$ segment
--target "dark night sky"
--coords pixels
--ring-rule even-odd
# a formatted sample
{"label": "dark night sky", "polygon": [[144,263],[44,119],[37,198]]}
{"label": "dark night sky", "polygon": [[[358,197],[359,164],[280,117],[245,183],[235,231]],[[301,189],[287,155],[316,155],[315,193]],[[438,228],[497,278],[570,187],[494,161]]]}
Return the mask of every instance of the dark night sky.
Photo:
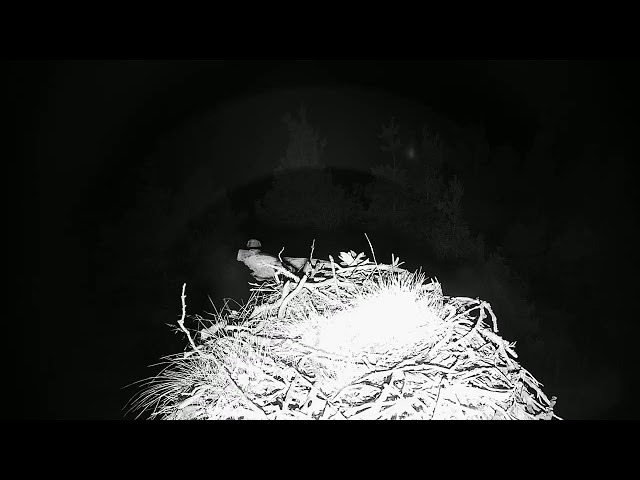
{"label": "dark night sky", "polygon": [[[604,199],[601,208],[615,211],[610,215],[598,212],[601,245],[619,246],[611,261],[630,270],[636,259],[632,241],[622,232],[635,227],[635,212],[630,203],[636,196],[629,169],[637,154],[632,115],[637,114],[637,62],[544,61],[275,62],[157,61],[119,61],[15,62],[10,65],[9,86],[15,106],[15,141],[28,169],[18,169],[30,187],[22,189],[20,200],[33,200],[34,188],[38,193],[39,241],[34,240],[32,220],[18,219],[28,231],[22,245],[34,245],[40,255],[23,254],[36,274],[28,295],[40,307],[38,375],[47,381],[46,408],[35,416],[46,418],[121,418],[122,399],[129,396],[117,389],[148,374],[144,367],[183,344],[161,324],[177,311],[178,294],[171,314],[150,319],[159,308],[152,295],[137,292],[142,277],[123,278],[124,255],[100,256],[98,245],[103,244],[106,230],[122,237],[122,251],[149,232],[129,226],[122,219],[139,212],[140,174],[145,164],[158,167],[160,181],[180,200],[186,221],[213,201],[218,187],[232,193],[269,175],[286,149],[287,135],[280,119],[304,102],[311,123],[328,141],[325,157],[327,165],[362,171],[383,160],[376,138],[381,124],[393,116],[410,130],[427,121],[454,137],[459,128],[479,128],[492,150],[508,144],[524,157],[544,128],[559,132],[565,157],[556,156],[557,168],[574,168],[587,179],[583,190]],[[602,158],[625,157],[622,168],[591,175],[583,172],[602,167]],[[597,152],[601,160],[571,162],[571,157],[588,151]],[[631,285],[624,281],[606,291],[607,296],[631,292]],[[243,232],[230,232],[229,243],[219,250],[232,253]],[[574,205],[566,217],[589,217],[589,213]],[[74,407],[75,391],[84,389],[89,399]],[[602,273],[615,274],[617,265],[608,265]],[[612,197],[626,195],[620,203]]]}

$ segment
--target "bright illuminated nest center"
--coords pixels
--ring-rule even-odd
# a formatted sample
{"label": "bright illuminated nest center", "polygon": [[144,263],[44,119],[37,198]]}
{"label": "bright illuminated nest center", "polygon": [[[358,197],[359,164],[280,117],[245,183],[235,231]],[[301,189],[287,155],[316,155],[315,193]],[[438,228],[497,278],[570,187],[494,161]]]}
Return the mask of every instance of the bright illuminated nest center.
{"label": "bright illuminated nest center", "polygon": [[384,287],[371,294],[359,299],[353,307],[340,312],[332,317],[318,320],[317,341],[316,346],[326,351],[341,353],[356,353],[368,350],[383,350],[413,343],[426,334],[430,325],[437,319],[437,312],[425,296],[420,297],[417,290],[393,284]]}

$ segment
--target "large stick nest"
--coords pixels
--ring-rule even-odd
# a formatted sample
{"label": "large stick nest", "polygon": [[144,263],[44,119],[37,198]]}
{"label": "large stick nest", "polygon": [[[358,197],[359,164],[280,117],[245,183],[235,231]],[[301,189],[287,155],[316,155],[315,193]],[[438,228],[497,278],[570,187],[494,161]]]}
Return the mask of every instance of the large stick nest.
{"label": "large stick nest", "polygon": [[497,320],[488,302],[478,299],[444,296],[436,278],[427,282],[422,272],[410,273],[393,257],[391,265],[372,263],[361,254],[341,253],[340,262],[310,260],[300,277],[284,270],[281,278],[253,285],[251,300],[238,312],[226,306],[213,320],[195,316],[200,328],[189,332],[184,326],[186,304],[183,287],[183,315],[178,324],[188,337],[190,348],[186,353],[165,357],[167,367],[133,399],[132,409],[151,411],[150,418],[183,419],[552,419],[555,396],[550,401],[541,389],[541,384],[516,361],[515,346],[498,335]]}

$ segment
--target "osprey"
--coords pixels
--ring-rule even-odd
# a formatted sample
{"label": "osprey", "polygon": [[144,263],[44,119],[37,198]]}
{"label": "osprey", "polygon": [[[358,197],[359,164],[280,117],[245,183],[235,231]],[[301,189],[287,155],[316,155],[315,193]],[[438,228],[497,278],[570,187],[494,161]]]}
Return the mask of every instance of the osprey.
{"label": "osprey", "polygon": [[292,271],[293,269],[288,263],[284,263],[274,256],[260,251],[261,244],[257,239],[252,239],[247,242],[247,249],[238,249],[237,260],[243,263],[251,270],[251,274],[256,280],[262,282],[274,278],[278,279],[278,272],[275,267]]}
{"label": "osprey", "polygon": [[261,251],[261,243],[255,239],[250,239],[247,243],[247,249],[238,249],[237,261],[243,262],[251,271],[251,275],[258,281],[262,282],[274,278],[279,281],[278,275],[279,271],[276,268],[284,269],[299,276],[305,273],[308,273],[308,269],[315,268],[322,268],[329,263],[321,260],[310,260],[306,258],[283,256],[281,262],[279,258]]}

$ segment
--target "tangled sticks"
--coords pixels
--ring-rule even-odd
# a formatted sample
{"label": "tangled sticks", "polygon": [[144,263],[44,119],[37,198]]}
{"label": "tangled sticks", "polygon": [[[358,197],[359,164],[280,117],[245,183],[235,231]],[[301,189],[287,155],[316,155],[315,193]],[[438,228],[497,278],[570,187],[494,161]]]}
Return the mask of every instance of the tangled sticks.
{"label": "tangled sticks", "polygon": [[[340,253],[338,262],[313,263],[312,255],[297,274],[275,264],[273,269],[286,276],[282,283],[273,278],[255,287],[251,300],[239,311],[222,311],[207,329],[201,330],[197,343],[184,325],[186,309],[183,285],[183,315],[178,325],[187,336],[192,350],[171,357],[171,364],[133,403],[134,408],[154,408],[151,415],[165,418],[356,419],[517,419],[554,419],[555,397],[547,398],[541,384],[517,362],[515,346],[498,335],[497,320],[489,303],[479,299],[444,296],[438,280],[425,283],[423,273],[411,274],[398,266],[402,263],[393,256],[391,265],[378,264],[372,248],[374,263],[352,251]],[[257,242],[247,244],[250,250]]]}

